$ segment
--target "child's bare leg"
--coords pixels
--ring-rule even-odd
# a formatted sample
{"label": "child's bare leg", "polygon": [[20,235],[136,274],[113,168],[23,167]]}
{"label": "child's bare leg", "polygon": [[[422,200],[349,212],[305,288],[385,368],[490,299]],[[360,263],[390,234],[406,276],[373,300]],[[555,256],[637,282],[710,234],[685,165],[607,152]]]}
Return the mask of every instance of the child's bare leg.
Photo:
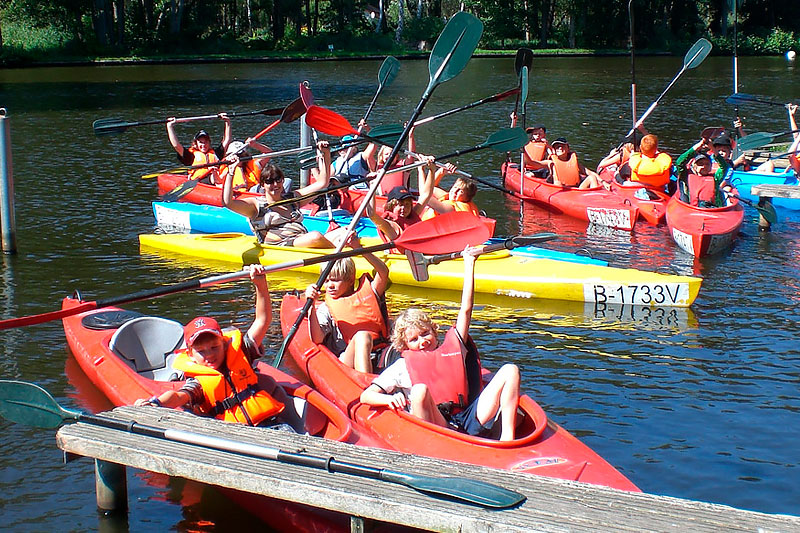
{"label": "child's bare leg", "polygon": [[478,399],[476,415],[479,422],[484,424],[497,415],[498,409],[500,410],[501,433],[500,440],[513,440],[515,436],[516,415],[519,399],[520,376],[518,367],[513,364],[504,364],[481,393]]}
{"label": "child's bare leg", "polygon": [[443,427],[448,426],[446,421],[434,402],[426,384],[415,384],[411,390],[410,397],[411,413],[415,416]]}
{"label": "child's bare leg", "polygon": [[313,248],[334,248],[334,245],[318,231],[312,231],[301,235],[294,239],[293,246]]}
{"label": "child's bare leg", "polygon": [[348,350],[353,349],[353,366],[358,372],[372,373],[372,366],[370,357],[373,346],[373,337],[366,331],[358,331],[353,337],[348,345]]}

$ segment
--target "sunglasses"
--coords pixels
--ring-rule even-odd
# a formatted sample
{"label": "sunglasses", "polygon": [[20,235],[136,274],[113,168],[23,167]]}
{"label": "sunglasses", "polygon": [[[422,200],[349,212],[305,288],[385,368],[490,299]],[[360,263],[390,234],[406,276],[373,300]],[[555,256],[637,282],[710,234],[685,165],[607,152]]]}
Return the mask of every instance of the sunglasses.
{"label": "sunglasses", "polygon": [[269,179],[265,179],[262,183],[266,185],[269,185],[281,182],[283,181],[282,178],[273,178]]}

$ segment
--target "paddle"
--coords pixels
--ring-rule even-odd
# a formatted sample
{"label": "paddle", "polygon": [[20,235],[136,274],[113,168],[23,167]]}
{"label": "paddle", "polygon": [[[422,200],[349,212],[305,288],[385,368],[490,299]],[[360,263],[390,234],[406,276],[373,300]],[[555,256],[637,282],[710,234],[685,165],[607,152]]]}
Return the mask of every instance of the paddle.
{"label": "paddle", "polygon": [[[93,124],[94,133],[98,136],[122,133],[129,128],[146,125],[165,124],[167,119],[152,120],[148,121],[131,122],[116,118],[102,118],[94,121]],[[261,114],[269,116],[276,116],[281,114],[284,108],[272,108],[254,111],[238,113],[227,113],[227,117],[231,118]],[[200,116],[177,118],[175,122],[186,122],[200,120],[207,120],[219,118],[217,114]]]}
{"label": "paddle", "polygon": [[639,126],[643,124],[644,122],[655,109],[660,101],[683,73],[688,69],[693,69],[700,65],[705,59],[712,48],[712,44],[704,38],[700,38],[687,52],[683,61],[682,67],[666,88],[664,90],[636,122],[626,136],[627,137],[631,136]]}
{"label": "paddle", "polygon": [[490,102],[501,101],[512,95],[520,93],[520,86],[512,89],[493,95],[460,107],[453,109],[416,121],[414,126],[417,126],[436,120],[440,118]]}
{"label": "paddle", "polygon": [[273,460],[283,463],[297,465],[384,481],[405,486],[434,497],[442,497],[484,507],[501,509],[516,506],[527,499],[524,495],[487,482],[458,477],[430,476],[395,471],[298,452],[287,452],[276,448],[177,429],[170,429],[65,409],[44,389],[32,383],[0,379],[0,414],[9,421],[42,428],[56,428],[66,422],[80,422],[109,429],[124,431],[129,433],[249,456]]}
{"label": "paddle", "polygon": [[[264,267],[265,272],[273,272],[322,263],[372,252],[390,249],[396,247],[422,253],[437,253],[443,250],[452,251],[463,249],[466,245],[484,242],[488,237],[486,226],[476,217],[469,213],[459,212],[446,214],[410,226],[400,237],[392,242],[380,244],[375,246],[331,253],[309,258],[295,260]],[[149,289],[126,295],[93,301],[84,302],[74,308],[15,318],[0,320],[0,330],[37,324],[59,319],[87,311],[176,293],[189,290],[207,287],[249,276],[249,270],[244,270],[205,278],[201,278]]]}
{"label": "paddle", "polygon": [[[526,48],[519,48],[515,57],[515,70],[517,77],[520,81],[518,86],[521,90],[521,76],[522,67],[525,66],[530,70],[533,58],[533,50]],[[514,113],[516,113],[519,102],[519,92],[515,101]]]}
{"label": "paddle", "polygon": [[726,98],[726,102],[730,104],[738,105],[746,103],[758,103],[776,106],[785,107],[789,105],[789,103],[785,104],[764,99],[753,95],[742,93],[734,93]]}
{"label": "paddle", "polygon": [[771,203],[766,203],[762,206],[750,200],[733,193],[725,192],[727,196],[734,198],[743,203],[757,210],[763,217],[767,221],[771,224],[777,223],[777,214],[774,207]]}
{"label": "paddle", "polygon": [[381,66],[378,73],[378,87],[367,110],[362,120],[365,124],[376,103],[379,96],[385,87],[391,84],[395,79],[400,68],[400,64],[398,60],[391,56],[386,57]]}
{"label": "paddle", "polygon": [[[483,246],[480,253],[483,254],[506,249],[510,250],[522,246],[529,246],[538,243],[545,242],[560,237],[554,233],[540,233],[528,236],[523,235],[511,237],[499,242]],[[428,266],[446,261],[455,259],[462,256],[462,251],[455,252],[430,256],[419,255],[420,261],[419,265],[427,269]]]}
{"label": "paddle", "polygon": [[[369,135],[365,136],[355,130],[359,137],[355,139],[343,142],[330,148],[331,154],[333,154],[357,145],[367,142],[374,142],[387,145],[392,146],[396,143],[404,128],[402,125],[391,125],[377,126],[371,129]],[[302,169],[316,166],[317,158],[315,150],[306,150],[298,155],[298,161]],[[317,106],[314,106],[312,113],[317,113]],[[346,123],[346,120],[342,118]]]}
{"label": "paddle", "polygon": [[740,138],[737,144],[740,150],[745,151],[761,147],[772,142],[779,137],[800,132],[800,130],[792,130],[779,133],[757,132],[753,133]]}
{"label": "paddle", "polygon": [[636,92],[635,59],[635,36],[634,25],[633,0],[629,0],[628,5],[629,31],[630,35],[631,57],[631,98],[632,120],[633,128],[636,128],[637,115]]}
{"label": "paddle", "polygon": [[[380,184],[390,165],[397,156],[411,129],[431,96],[433,91],[438,85],[455,77],[467,66],[482,34],[483,25],[476,17],[468,13],[462,11],[455,14],[447,23],[438,38],[429,57],[429,82],[411,116],[407,122],[403,132],[372,183],[363,201],[359,206],[346,230],[347,237],[352,234],[356,225],[377,191]],[[285,338],[272,365],[278,366],[289,343],[313,304],[312,300],[307,300],[303,308]],[[334,264],[329,262],[316,282],[317,289],[322,287]],[[344,238],[337,248],[337,252],[343,247],[346,240]],[[324,128],[316,128],[327,133]]]}
{"label": "paddle", "polygon": [[252,137],[253,139],[257,139],[264,135],[276,127],[281,123],[290,123],[296,121],[305,113],[306,109],[301,98],[298,98],[288,105],[282,112],[280,117]]}

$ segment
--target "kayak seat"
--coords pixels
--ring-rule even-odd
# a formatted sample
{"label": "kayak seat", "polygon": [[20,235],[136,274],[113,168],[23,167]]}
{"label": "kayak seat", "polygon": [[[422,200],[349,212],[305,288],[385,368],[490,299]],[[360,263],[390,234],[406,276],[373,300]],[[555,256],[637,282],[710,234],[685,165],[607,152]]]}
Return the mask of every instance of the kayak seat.
{"label": "kayak seat", "polygon": [[176,373],[172,367],[172,362],[175,356],[174,352],[182,345],[184,338],[183,325],[178,322],[158,317],[143,316],[129,321],[122,325],[114,334],[109,343],[110,349],[137,372],[144,377],[158,381],[171,381]]}
{"label": "kayak seat", "polygon": [[291,397],[292,401],[285,403],[284,410],[280,416],[287,423],[294,428],[297,433],[311,435],[321,435],[325,429],[327,420],[326,416],[311,404],[301,397]]}

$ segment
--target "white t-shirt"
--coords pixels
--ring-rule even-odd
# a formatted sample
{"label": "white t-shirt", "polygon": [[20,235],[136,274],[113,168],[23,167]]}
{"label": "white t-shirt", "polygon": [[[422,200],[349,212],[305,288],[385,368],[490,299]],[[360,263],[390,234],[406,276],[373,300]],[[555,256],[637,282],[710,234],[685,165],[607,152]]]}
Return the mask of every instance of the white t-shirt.
{"label": "white t-shirt", "polygon": [[[392,394],[398,391],[402,391],[408,401],[412,385],[412,382],[406,366],[406,361],[400,358],[384,370],[373,380],[372,384],[376,385],[388,394]],[[406,410],[410,410],[410,404],[408,404]]]}

